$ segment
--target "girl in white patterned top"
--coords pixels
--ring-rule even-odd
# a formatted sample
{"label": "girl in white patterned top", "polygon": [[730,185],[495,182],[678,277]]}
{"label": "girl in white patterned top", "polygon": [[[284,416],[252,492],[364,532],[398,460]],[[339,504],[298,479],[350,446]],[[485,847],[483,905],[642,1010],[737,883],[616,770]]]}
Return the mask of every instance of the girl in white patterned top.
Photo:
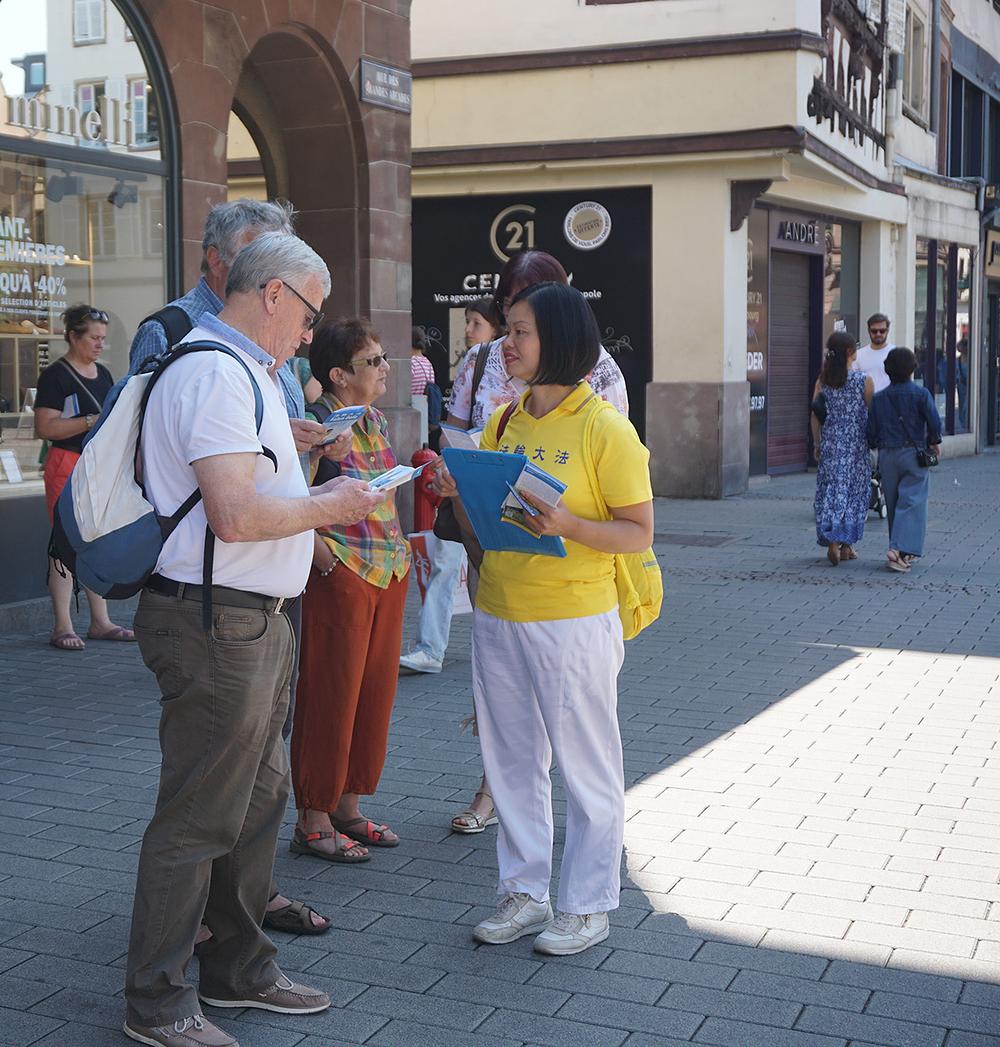
{"label": "girl in white patterned top", "polygon": [[[449,424],[465,428],[481,428],[495,410],[518,398],[526,388],[525,384],[507,373],[500,348],[503,338],[485,344],[472,347],[464,357],[454,380],[449,406]],[[537,283],[552,282],[569,283],[565,268],[552,256],[540,251],[527,251],[512,257],[502,272],[496,293],[496,305],[505,318],[511,301],[524,288]],[[624,376],[611,355],[602,347],[598,361],[588,380],[594,391],[618,409],[621,414],[628,417],[628,398]],[[485,350],[489,355],[478,388],[472,389],[478,354]]]}

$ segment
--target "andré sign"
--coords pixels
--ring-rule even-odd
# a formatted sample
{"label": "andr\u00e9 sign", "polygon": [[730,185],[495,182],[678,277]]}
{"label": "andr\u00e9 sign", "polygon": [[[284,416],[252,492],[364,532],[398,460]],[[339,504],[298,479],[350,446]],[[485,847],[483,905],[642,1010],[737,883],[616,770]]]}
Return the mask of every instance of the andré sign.
{"label": "andr\u00e9 sign", "polygon": [[818,223],[814,221],[802,221],[784,220],[778,224],[777,239],[788,242],[813,245],[818,242]]}

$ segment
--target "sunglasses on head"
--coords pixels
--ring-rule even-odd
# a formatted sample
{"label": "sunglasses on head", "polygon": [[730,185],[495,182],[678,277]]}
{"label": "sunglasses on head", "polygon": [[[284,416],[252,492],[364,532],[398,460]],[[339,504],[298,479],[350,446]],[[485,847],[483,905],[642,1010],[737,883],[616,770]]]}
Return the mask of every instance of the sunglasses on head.
{"label": "sunglasses on head", "polygon": [[97,321],[106,324],[109,322],[109,315],[104,311],[95,309],[91,309],[84,313],[79,322],[87,319]]}

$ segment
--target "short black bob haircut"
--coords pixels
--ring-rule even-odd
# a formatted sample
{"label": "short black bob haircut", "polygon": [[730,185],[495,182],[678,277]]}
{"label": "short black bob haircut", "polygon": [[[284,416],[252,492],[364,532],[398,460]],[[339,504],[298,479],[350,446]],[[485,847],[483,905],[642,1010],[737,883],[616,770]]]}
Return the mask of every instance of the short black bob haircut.
{"label": "short black bob haircut", "polygon": [[884,369],[892,384],[903,384],[910,380],[916,369],[916,357],[912,350],[906,347],[897,346],[888,353],[884,362]]}
{"label": "short black bob haircut", "polygon": [[312,373],[326,392],[336,392],[330,377],[330,371],[334,368],[348,369],[355,354],[364,348],[369,342],[379,343],[379,336],[373,325],[364,318],[344,318],[332,323],[328,322],[321,325],[315,333],[309,351],[309,362]]}
{"label": "short black bob haircut", "polygon": [[523,302],[531,307],[540,344],[540,356],[538,369],[528,384],[573,386],[589,376],[599,360],[601,346],[599,329],[591,307],[579,291],[565,283],[547,282],[526,287],[513,299],[511,306]]}

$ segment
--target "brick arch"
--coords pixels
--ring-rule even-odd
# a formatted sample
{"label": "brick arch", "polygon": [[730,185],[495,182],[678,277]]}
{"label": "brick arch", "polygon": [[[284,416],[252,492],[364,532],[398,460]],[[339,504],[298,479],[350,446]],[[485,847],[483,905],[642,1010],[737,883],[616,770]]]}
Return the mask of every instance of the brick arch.
{"label": "brick arch", "polygon": [[[163,56],[178,109],[181,172],[181,221],[185,287],[198,279],[203,221],[209,208],[227,197],[226,133],[233,102],[272,158],[274,182],[303,212],[299,230],[334,268],[334,292],[328,310],[370,314],[388,343],[408,348],[410,293],[409,117],[358,103],[357,74],[361,54],[406,68],[409,63],[409,23],[404,0],[128,0],[142,10]],[[319,86],[320,104],[309,103],[310,119],[328,121],[313,126],[317,136],[310,147],[298,124],[281,126],[277,116],[296,100],[309,102],[302,77],[294,76],[291,96],[276,76],[282,50],[305,61]],[[349,162],[332,167],[349,138]],[[329,105],[343,124],[332,123],[322,106]],[[353,226],[345,203],[353,196]]]}
{"label": "brick arch", "polygon": [[269,191],[292,201],[299,213],[298,231],[325,258],[333,274],[333,289],[326,309],[333,315],[367,311],[370,295],[367,266],[361,264],[370,238],[370,213],[368,187],[368,152],[361,112],[346,70],[335,50],[306,27],[284,23],[259,38],[243,63],[232,105],[247,125],[260,149]]}

